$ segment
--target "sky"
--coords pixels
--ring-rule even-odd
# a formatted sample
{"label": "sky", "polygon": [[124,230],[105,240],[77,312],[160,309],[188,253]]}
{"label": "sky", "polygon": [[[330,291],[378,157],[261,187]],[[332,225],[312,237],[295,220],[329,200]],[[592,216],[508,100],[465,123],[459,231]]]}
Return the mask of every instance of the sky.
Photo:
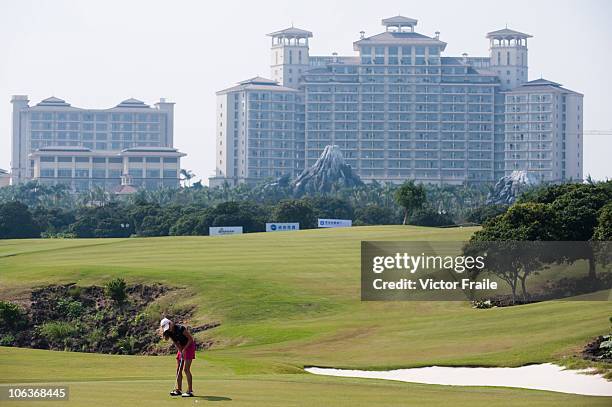
{"label": "sky", "polygon": [[[88,108],[109,108],[132,96],[152,105],[162,97],[175,102],[175,146],[189,155],[181,163],[205,181],[214,172],[215,92],[257,75],[270,77],[270,39],[266,34],[292,25],[314,32],[309,46],[311,55],[354,55],[352,44],[364,29],[367,37],[383,31],[380,19],[399,14],[420,20],[415,31],[431,36],[440,31],[440,39],[448,43],[444,56],[458,56],[465,52],[472,56],[488,56],[488,43],[485,33],[506,27],[534,35],[529,41],[529,79],[546,78],[584,94],[584,129],[612,131],[612,76],[608,71],[612,65],[612,1],[606,0],[514,0],[510,2],[494,0],[434,1],[358,0],[260,1],[56,0],[52,1],[0,0],[0,168],[10,169],[11,123],[11,95],[28,94],[32,105],[52,95],[62,98],[74,106]],[[584,168],[595,179],[612,178],[612,135],[585,135]]]}

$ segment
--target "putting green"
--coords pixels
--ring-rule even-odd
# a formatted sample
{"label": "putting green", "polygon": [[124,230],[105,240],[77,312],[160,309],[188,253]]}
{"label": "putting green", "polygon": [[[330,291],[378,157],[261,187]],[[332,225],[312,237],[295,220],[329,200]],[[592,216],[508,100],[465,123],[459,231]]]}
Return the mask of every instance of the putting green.
{"label": "putting green", "polygon": [[[383,369],[437,364],[508,366],[551,361],[576,353],[590,337],[605,333],[612,307],[609,302],[550,302],[501,309],[475,310],[460,302],[415,302],[363,303],[359,301],[359,253],[361,240],[466,240],[475,228],[442,229],[393,226],[257,234],[219,237],[179,237],[143,239],[29,240],[0,242],[0,296],[17,298],[32,287],[55,283],[99,284],[119,275],[131,282],[159,282],[184,288],[175,306],[198,305],[195,323],[220,321],[223,325],[200,335],[200,339],[213,339],[217,346],[193,364],[200,394],[217,397],[171,402],[261,406],[322,405],[484,405],[609,405],[610,399],[513,389],[434,386],[345,378],[319,377],[301,373],[303,365]],[[45,382],[70,382],[71,406],[90,405],[168,405],[166,394],[174,381],[172,358],[113,356],[0,348],[0,383]]]}

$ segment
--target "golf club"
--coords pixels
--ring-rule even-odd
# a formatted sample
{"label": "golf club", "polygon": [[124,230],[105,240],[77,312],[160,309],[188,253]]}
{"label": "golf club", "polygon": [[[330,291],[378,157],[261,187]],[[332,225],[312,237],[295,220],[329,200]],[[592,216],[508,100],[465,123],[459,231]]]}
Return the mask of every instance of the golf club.
{"label": "golf club", "polygon": [[181,373],[183,367],[184,357],[183,359],[183,354],[181,351],[180,356],[179,363],[177,367],[177,370],[175,382],[175,389],[178,389],[178,378]]}

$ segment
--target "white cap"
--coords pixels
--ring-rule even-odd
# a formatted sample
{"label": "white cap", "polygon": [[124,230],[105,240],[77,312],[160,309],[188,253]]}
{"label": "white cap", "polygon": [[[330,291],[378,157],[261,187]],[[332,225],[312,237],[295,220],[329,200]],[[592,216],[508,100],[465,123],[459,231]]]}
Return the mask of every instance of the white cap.
{"label": "white cap", "polygon": [[171,322],[169,319],[165,318],[163,318],[160,322],[160,326],[164,332],[171,328],[170,327]]}

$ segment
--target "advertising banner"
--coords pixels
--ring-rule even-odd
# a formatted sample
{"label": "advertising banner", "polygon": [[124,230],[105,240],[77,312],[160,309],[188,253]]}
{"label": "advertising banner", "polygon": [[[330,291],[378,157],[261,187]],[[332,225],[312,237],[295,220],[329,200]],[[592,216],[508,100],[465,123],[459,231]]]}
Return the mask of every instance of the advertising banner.
{"label": "advertising banner", "polygon": [[243,227],[241,226],[224,226],[220,227],[210,227],[209,230],[209,235],[212,236],[227,235],[242,234],[243,232]]}
{"label": "advertising banner", "polygon": [[351,227],[352,225],[352,220],[340,219],[318,219],[318,227],[321,228],[330,228],[347,227]]}
{"label": "advertising banner", "polygon": [[299,224],[298,222],[286,222],[284,223],[266,223],[266,232],[291,231],[298,230],[300,229]]}

